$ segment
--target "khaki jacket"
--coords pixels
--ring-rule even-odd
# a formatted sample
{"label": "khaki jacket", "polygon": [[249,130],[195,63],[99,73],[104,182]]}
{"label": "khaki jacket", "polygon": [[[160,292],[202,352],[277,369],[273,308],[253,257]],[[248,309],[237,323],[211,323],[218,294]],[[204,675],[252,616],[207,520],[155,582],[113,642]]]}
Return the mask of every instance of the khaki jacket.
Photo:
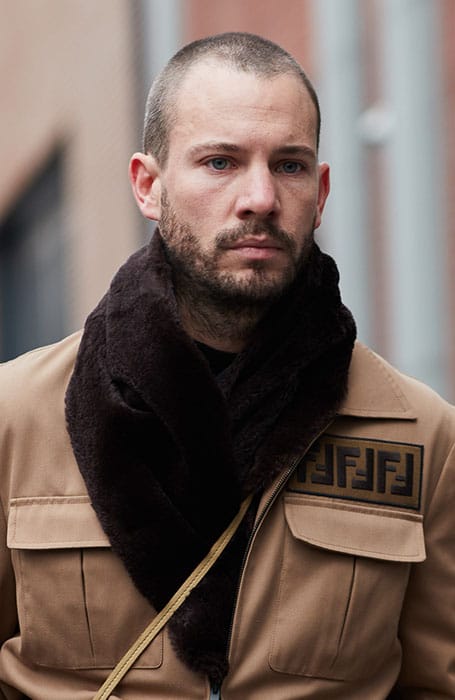
{"label": "khaki jacket", "polygon": [[[263,496],[243,570],[232,627],[229,655],[231,669],[221,689],[223,700],[384,700],[398,681],[399,697],[411,700],[455,699],[455,411],[424,385],[401,375],[359,343],[353,354],[348,395],[338,417],[304,456],[288,452],[289,469]],[[135,588],[110,546],[92,509],[64,427],[64,396],[81,336],[77,334],[56,345],[32,352],[0,368],[0,699],[89,700],[122,655],[155,613]],[[165,630],[148,648],[111,697],[123,700],[170,699],[209,700],[209,681],[191,672],[174,656]]]}

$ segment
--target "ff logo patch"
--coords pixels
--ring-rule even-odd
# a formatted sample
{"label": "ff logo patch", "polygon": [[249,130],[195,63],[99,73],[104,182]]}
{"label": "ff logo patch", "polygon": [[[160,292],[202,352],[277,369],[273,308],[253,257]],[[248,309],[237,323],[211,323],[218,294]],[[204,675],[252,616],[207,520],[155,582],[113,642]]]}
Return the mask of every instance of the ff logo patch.
{"label": "ff logo patch", "polygon": [[357,438],[350,438],[326,434],[317,441],[299,464],[288,486],[289,491],[322,496],[367,502],[383,505],[402,507],[418,510],[420,506],[421,480],[423,461],[423,446],[418,445]]}

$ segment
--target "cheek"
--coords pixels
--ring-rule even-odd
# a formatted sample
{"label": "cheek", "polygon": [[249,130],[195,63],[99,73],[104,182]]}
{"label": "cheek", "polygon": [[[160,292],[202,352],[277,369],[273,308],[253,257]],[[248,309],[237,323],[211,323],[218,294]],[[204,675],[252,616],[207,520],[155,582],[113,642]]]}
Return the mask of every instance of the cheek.
{"label": "cheek", "polygon": [[313,181],[299,182],[288,183],[287,186],[282,188],[280,194],[283,215],[290,219],[292,218],[295,222],[306,222],[313,219],[315,213],[317,208],[318,198],[318,189]]}
{"label": "cheek", "polygon": [[288,226],[291,231],[295,231],[299,238],[304,238],[309,232],[313,230],[317,214],[317,202],[312,199],[304,202],[296,196],[296,198],[290,204],[286,218],[285,227]]}
{"label": "cheek", "polygon": [[235,194],[236,188],[236,180],[232,177],[227,177],[222,175],[218,176],[203,168],[197,168],[184,178],[179,178],[180,182],[175,180],[174,190],[176,197],[181,197],[195,205],[205,212],[218,211],[225,209],[229,202]]}
{"label": "cheek", "polygon": [[196,187],[190,188],[183,188],[176,192],[174,197],[175,205],[175,209],[181,217],[192,223],[210,220],[213,220],[219,216],[221,212],[221,193],[219,193]]}

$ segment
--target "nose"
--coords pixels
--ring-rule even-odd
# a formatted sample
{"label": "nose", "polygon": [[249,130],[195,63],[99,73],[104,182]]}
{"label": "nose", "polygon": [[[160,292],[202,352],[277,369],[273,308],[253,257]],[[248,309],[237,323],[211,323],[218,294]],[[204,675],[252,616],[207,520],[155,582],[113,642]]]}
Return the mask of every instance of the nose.
{"label": "nose", "polygon": [[274,218],[279,212],[280,207],[277,189],[277,185],[271,172],[268,167],[260,167],[249,170],[239,182],[239,190],[236,202],[236,214],[239,219],[243,220],[254,216],[262,218]]}

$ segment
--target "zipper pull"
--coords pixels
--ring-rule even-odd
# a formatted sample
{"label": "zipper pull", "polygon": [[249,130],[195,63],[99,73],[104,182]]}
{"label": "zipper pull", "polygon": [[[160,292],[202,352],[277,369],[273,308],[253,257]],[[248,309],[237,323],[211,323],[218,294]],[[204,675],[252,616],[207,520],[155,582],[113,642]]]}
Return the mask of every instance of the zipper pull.
{"label": "zipper pull", "polygon": [[220,686],[216,685],[211,685],[210,693],[210,697],[209,700],[221,700],[221,691]]}

